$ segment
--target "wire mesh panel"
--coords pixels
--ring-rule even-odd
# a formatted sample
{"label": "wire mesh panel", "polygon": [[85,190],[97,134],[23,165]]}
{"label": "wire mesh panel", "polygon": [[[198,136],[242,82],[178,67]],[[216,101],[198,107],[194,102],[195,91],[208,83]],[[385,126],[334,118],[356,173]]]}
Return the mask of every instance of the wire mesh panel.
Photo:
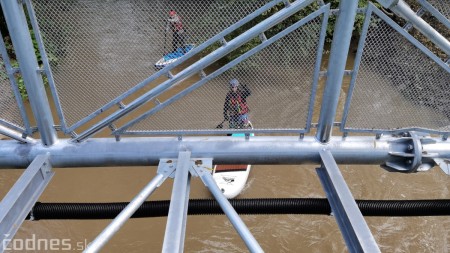
{"label": "wire mesh panel", "polygon": [[[316,59],[320,45],[320,38],[324,36],[323,17],[319,16],[313,19],[291,33],[253,55],[233,68],[225,72],[180,100],[176,101],[159,112],[129,128],[129,132],[148,133],[169,133],[173,131],[179,132],[197,130],[215,130],[217,126],[221,125],[225,128],[235,128],[231,119],[224,120],[224,111],[228,116],[229,102],[225,100],[230,89],[230,80],[235,79],[239,81],[238,89],[243,93],[250,93],[246,100],[249,110],[249,119],[256,130],[272,129],[281,130],[294,130],[301,132],[306,128],[308,121],[308,113],[312,106],[310,102],[313,91],[313,78],[315,70],[316,61],[320,61],[320,57]],[[200,75],[184,81],[177,90],[182,90],[181,86],[188,86],[200,80]],[[208,71],[213,71],[221,65],[220,61],[218,65]],[[164,96],[157,101],[164,102]],[[169,93],[175,94],[173,90]]]}
{"label": "wire mesh panel", "polygon": [[446,0],[428,0],[427,2],[429,3],[437,10],[448,19],[450,19],[450,5],[448,1]]}
{"label": "wire mesh panel", "polygon": [[25,131],[24,121],[23,120],[12,88],[5,68],[3,60],[2,60],[0,68],[0,124],[13,128],[19,131]]}
{"label": "wire mesh panel", "polygon": [[33,4],[50,60],[55,81],[67,126],[73,125],[155,72],[154,65],[165,53],[172,51],[173,33],[167,26],[170,10],[175,10],[182,20],[185,31],[184,42],[197,45],[263,5],[270,1],[229,1],[225,0],[211,1],[122,0],[116,1],[71,0],[55,1],[46,1],[34,0]]}
{"label": "wire mesh panel", "polygon": [[426,129],[437,132],[450,132],[450,68],[442,62],[416,40],[408,34],[403,32],[401,28],[376,8],[368,8],[374,11],[366,16],[365,32],[367,32],[367,36],[362,36],[358,52],[360,54],[356,60],[355,66],[359,63],[359,69],[356,77],[351,85],[343,122],[346,131],[356,131],[360,130],[381,132],[394,131],[401,129]]}

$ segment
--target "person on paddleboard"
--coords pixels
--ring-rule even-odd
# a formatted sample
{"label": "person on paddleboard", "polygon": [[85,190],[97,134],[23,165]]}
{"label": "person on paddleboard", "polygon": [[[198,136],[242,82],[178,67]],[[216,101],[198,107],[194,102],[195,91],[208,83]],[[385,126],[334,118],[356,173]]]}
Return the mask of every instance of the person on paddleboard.
{"label": "person on paddleboard", "polygon": [[182,21],[180,16],[174,10],[170,10],[169,13],[169,17],[166,29],[166,32],[170,30],[172,31],[172,36],[173,34],[172,41],[172,48],[173,52],[176,52],[178,48],[182,48],[184,51],[184,44],[185,44],[184,40],[184,36],[185,34]]}
{"label": "person on paddleboard", "polygon": [[246,101],[247,97],[251,95],[251,90],[245,84],[241,87],[239,82],[236,78],[229,81],[230,90],[227,94],[225,100],[223,112],[224,117],[224,121],[229,121],[229,128],[233,128],[236,129],[241,128],[245,128],[249,127],[249,118],[248,113],[250,111]]}

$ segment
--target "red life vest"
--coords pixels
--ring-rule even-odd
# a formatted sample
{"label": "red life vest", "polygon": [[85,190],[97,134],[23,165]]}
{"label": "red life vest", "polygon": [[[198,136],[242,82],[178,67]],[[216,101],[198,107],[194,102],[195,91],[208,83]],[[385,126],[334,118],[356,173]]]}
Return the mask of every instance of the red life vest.
{"label": "red life vest", "polygon": [[239,93],[234,96],[235,95],[231,94],[230,99],[230,107],[229,107],[232,113],[236,113],[240,115],[242,115],[248,113],[249,111],[248,107],[246,103]]}
{"label": "red life vest", "polygon": [[175,32],[179,32],[183,30],[183,26],[182,24],[181,17],[178,15],[176,16],[177,18],[175,22],[172,22],[173,31]]}

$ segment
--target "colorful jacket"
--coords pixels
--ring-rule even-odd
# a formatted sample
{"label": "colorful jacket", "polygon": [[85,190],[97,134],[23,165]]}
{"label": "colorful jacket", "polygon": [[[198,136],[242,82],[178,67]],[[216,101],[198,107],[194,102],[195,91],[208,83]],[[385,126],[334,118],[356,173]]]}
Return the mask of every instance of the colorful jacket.
{"label": "colorful jacket", "polygon": [[245,114],[249,112],[249,109],[246,101],[247,97],[251,95],[251,91],[246,85],[242,85],[242,90],[238,89],[236,92],[230,91],[227,94],[225,100],[223,112],[225,118],[229,113],[230,116],[237,115],[241,115]]}
{"label": "colorful jacket", "polygon": [[172,17],[174,18],[170,18],[168,19],[172,32],[177,33],[181,33],[185,30],[183,30],[183,25],[181,19],[182,18],[178,15],[176,15]]}

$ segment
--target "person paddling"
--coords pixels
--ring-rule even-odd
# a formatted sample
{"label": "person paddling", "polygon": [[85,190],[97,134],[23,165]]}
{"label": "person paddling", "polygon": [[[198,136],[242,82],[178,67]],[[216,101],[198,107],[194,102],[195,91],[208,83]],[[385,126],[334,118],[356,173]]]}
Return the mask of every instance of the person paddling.
{"label": "person paddling", "polygon": [[231,79],[229,83],[230,89],[226,96],[223,111],[224,121],[229,121],[229,128],[239,129],[242,128],[249,128],[249,118],[248,114],[250,110],[247,104],[247,99],[251,94],[251,90],[245,84],[241,86],[237,79]]}
{"label": "person paddling", "polygon": [[180,16],[174,10],[170,10],[169,13],[169,17],[166,29],[166,32],[170,30],[172,31],[172,48],[173,52],[176,52],[178,48],[182,49],[184,54],[185,38],[185,32],[184,30],[182,21]]}

